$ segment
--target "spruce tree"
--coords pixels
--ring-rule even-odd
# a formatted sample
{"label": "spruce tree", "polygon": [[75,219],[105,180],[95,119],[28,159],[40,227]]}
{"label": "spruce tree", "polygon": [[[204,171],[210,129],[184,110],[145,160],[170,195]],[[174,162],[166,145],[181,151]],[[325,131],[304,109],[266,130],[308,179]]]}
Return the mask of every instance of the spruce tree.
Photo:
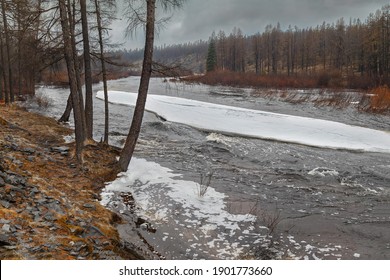
{"label": "spruce tree", "polygon": [[208,48],[208,52],[206,64],[206,68],[207,72],[211,72],[217,69],[217,57],[215,41],[212,39],[211,38]]}

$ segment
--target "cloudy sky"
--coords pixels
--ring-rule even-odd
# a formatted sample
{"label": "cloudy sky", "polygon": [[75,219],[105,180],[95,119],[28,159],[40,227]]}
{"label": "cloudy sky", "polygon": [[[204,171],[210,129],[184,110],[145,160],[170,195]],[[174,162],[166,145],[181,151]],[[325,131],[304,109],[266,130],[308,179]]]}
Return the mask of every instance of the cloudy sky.
{"label": "cloudy sky", "polygon": [[[157,45],[183,43],[202,39],[207,40],[213,31],[224,30],[228,35],[235,27],[239,27],[247,36],[264,30],[266,25],[270,24],[275,25],[279,22],[283,30],[287,29],[289,25],[301,28],[316,26],[324,22],[331,23],[342,17],[348,22],[350,18],[358,18],[364,20],[372,13],[389,3],[389,0],[188,0],[180,10],[171,11],[172,18],[165,28],[160,31],[155,43]],[[118,13],[119,20],[113,24],[112,37],[113,41],[124,43],[122,47],[130,49],[143,46],[143,34],[142,29],[134,38],[123,38],[126,19]]]}

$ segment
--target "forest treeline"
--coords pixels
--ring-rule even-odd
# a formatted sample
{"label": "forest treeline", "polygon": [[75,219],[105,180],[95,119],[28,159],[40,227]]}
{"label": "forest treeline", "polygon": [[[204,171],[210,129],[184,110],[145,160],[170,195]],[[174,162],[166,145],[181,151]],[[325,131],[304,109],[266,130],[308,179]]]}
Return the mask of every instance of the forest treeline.
{"label": "forest treeline", "polygon": [[[323,23],[315,27],[301,28],[289,26],[287,30],[282,30],[280,24],[267,26],[264,31],[250,36],[244,34],[239,28],[235,28],[229,35],[222,31],[214,32],[208,41],[199,41],[192,43],[158,47],[155,51],[155,59],[167,63],[179,62],[197,73],[204,73],[209,68],[215,70],[224,71],[223,75],[230,75],[226,72],[246,73],[250,72],[263,76],[285,76],[287,80],[293,81],[292,77],[302,77],[302,86],[312,84],[312,86],[328,87],[370,88],[378,85],[389,84],[390,70],[390,5],[386,5],[374,13],[370,14],[366,20],[352,19],[347,21],[342,18],[334,23]],[[141,49],[131,51],[123,51],[123,58],[135,61],[140,58]],[[316,78],[309,83],[308,77]],[[216,65],[209,65],[210,61]],[[217,79],[218,74],[212,76]]]}
{"label": "forest treeline", "polygon": [[[184,72],[199,73],[204,73],[206,69],[206,63],[205,65],[208,47],[208,41],[202,40],[180,44],[155,46],[154,51],[154,60],[161,64],[175,66],[179,66]],[[137,48],[135,49],[120,49],[110,52],[111,56],[119,60],[123,63],[132,63],[134,67],[132,68],[133,72],[137,70],[137,65],[139,65],[143,57],[143,49]]]}
{"label": "forest treeline", "polygon": [[335,23],[330,24],[324,23],[314,28],[301,29],[290,26],[286,31],[282,31],[279,24],[275,26],[268,25],[263,33],[259,33],[248,37],[244,36],[240,30],[236,28],[228,37],[222,32],[212,36],[210,40],[215,42],[216,54],[216,69],[228,70],[236,72],[253,71],[257,74],[278,75],[278,74],[290,76],[299,74],[310,75],[322,75],[322,86],[327,86],[333,75],[350,78],[348,85],[354,87],[364,87],[371,83],[388,83],[390,68],[390,4],[372,14],[370,14],[366,21],[362,22],[358,19],[346,23],[344,19],[340,19]]}

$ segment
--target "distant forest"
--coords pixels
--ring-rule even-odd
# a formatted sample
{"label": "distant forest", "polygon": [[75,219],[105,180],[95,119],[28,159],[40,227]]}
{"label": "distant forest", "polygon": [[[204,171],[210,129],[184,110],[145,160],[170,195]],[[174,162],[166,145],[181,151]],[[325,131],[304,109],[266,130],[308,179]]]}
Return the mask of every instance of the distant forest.
{"label": "distant forest", "polygon": [[[204,73],[206,69],[206,59],[208,48],[208,41],[200,40],[199,41],[182,44],[166,45],[155,47],[154,54],[154,60],[162,64],[171,65],[181,65],[181,67],[189,70],[195,73]],[[119,50],[111,53],[111,56],[121,60],[123,62],[127,63],[131,63],[134,65],[140,64],[143,58],[143,49],[138,48],[131,50]]]}
{"label": "distant forest", "polygon": [[[289,26],[287,30],[282,30],[279,23],[275,26],[268,25],[263,32],[248,36],[244,34],[239,28],[235,28],[229,35],[222,31],[214,32],[208,41],[198,41],[191,43],[156,47],[155,52],[155,60],[161,63],[170,64],[179,64],[195,73],[206,73],[206,56],[215,55],[215,70],[222,70],[234,72],[252,72],[258,75],[317,76],[322,77],[321,83],[325,86],[334,83],[355,88],[367,88],[382,84],[390,84],[390,5],[386,5],[374,13],[370,14],[364,22],[358,19],[351,19],[347,22],[342,18],[335,23],[324,23],[315,27],[301,29],[297,27]],[[142,60],[142,49],[118,51],[115,56],[119,56],[125,61],[133,62]],[[212,43],[215,47],[215,54],[211,53],[209,48]]]}

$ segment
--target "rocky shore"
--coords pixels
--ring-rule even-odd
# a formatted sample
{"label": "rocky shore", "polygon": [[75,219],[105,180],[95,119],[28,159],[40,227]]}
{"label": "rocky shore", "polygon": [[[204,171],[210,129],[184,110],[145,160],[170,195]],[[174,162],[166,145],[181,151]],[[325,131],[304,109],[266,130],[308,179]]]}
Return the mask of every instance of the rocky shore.
{"label": "rocky shore", "polygon": [[93,143],[87,146],[84,156],[85,163],[79,167],[73,156],[74,146],[64,142],[64,137],[72,133],[71,129],[58,124],[55,120],[31,113],[15,106],[8,107],[0,106],[0,259],[142,259],[143,257],[134,250],[130,249],[121,242],[115,226],[122,221],[119,216],[103,207],[99,204],[99,194],[105,182],[115,178],[114,163],[118,152],[111,147]]}

